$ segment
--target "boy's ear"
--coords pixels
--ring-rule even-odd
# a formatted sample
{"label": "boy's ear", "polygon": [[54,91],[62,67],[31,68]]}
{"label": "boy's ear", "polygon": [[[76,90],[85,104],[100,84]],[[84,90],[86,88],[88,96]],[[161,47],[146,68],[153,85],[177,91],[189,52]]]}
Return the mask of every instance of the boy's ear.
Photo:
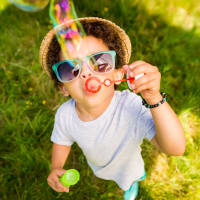
{"label": "boy's ear", "polygon": [[64,88],[64,84],[63,86],[59,86],[59,87],[61,91],[64,96],[69,96],[69,94],[65,87]]}
{"label": "boy's ear", "polygon": [[[115,69],[114,76],[114,80],[119,80],[123,79],[124,75],[124,71],[123,68],[119,68],[121,69]],[[118,85],[122,82],[120,81],[115,82],[116,85]]]}

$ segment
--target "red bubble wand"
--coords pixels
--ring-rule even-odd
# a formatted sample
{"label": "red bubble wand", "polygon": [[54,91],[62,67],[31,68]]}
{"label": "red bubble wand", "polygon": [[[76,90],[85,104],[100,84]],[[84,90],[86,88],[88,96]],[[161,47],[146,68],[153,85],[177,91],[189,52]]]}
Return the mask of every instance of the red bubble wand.
{"label": "red bubble wand", "polygon": [[[99,78],[95,77],[91,77],[87,79],[85,83],[85,87],[87,91],[92,93],[96,93],[101,89],[101,85],[103,85],[107,87],[108,87],[115,83],[116,82],[129,81],[131,85],[135,79],[135,77],[131,77],[119,80],[115,80],[113,81],[107,78],[108,79],[105,79],[102,83]],[[91,83],[94,82],[95,82],[95,85]]]}

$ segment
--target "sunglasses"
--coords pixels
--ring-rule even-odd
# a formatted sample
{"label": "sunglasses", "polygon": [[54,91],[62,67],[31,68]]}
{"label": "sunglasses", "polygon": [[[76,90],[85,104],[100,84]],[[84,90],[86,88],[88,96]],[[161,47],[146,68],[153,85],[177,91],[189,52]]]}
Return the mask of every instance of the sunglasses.
{"label": "sunglasses", "polygon": [[56,76],[59,81],[64,83],[69,82],[75,79],[80,75],[83,62],[84,60],[88,65],[89,69],[93,72],[101,74],[102,73],[108,73],[112,71],[115,67],[115,62],[116,52],[113,50],[109,51],[105,51],[99,52],[98,53],[87,56],[81,59],[68,59],[57,63],[52,66],[52,68]]}

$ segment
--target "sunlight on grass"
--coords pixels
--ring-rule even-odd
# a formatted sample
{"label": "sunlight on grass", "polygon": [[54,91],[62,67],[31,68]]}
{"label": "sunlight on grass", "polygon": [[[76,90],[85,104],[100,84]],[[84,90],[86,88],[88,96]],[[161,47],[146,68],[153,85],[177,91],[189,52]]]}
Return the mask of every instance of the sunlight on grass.
{"label": "sunlight on grass", "polygon": [[195,27],[196,27],[200,28],[200,17],[196,17],[192,14],[188,13],[189,12],[185,9],[180,7],[181,8],[177,8],[175,12],[173,17],[172,18],[172,25],[174,25],[178,27],[182,27],[185,30],[190,30],[194,28]]}
{"label": "sunlight on grass", "polygon": [[154,167],[154,169],[152,173],[151,174],[151,181],[155,182],[159,182],[158,178],[159,179],[168,179],[167,170],[169,169],[168,160],[167,162],[167,157],[166,155],[161,153],[161,154],[158,155],[157,160],[155,163],[156,163]]}
{"label": "sunlight on grass", "polygon": [[[149,179],[148,178],[146,184],[151,188],[152,188],[151,192],[151,196],[155,198],[156,200],[159,195],[159,199],[169,199],[172,197],[179,197],[181,192],[178,195],[177,192],[178,190],[181,191],[183,186],[181,183],[184,179],[184,177],[180,171],[176,168],[174,162],[172,165],[171,160],[174,157],[169,157],[161,152],[157,158],[155,166]],[[177,159],[182,159],[180,158],[179,158]]]}
{"label": "sunlight on grass", "polygon": [[186,134],[187,139],[188,139],[193,136],[196,136],[200,131],[199,132],[200,124],[200,120],[198,116],[193,113],[189,110],[185,110],[184,112],[183,110],[179,116],[179,118],[181,121]]}
{"label": "sunlight on grass", "polygon": [[7,1],[9,0],[1,0],[0,7],[0,12],[6,9],[6,7],[11,3]]}
{"label": "sunlight on grass", "polygon": [[149,14],[154,15],[160,15],[165,19],[168,24],[173,26],[180,27],[185,30],[191,30],[194,28],[196,28],[195,32],[200,34],[200,6],[196,5],[192,6],[194,2],[186,1],[172,1],[152,0],[146,1],[142,0],[144,8],[145,7]]}
{"label": "sunlight on grass", "polygon": [[198,133],[200,132],[200,120],[198,116],[189,110],[184,110],[179,116],[185,132],[186,138],[186,142],[187,144],[185,154],[182,156],[168,156],[162,153],[157,156],[155,164],[151,173],[144,182],[143,184],[147,187],[151,188],[150,195],[156,199],[157,199],[159,195],[159,199],[169,199],[173,198],[183,200],[190,199],[191,195],[195,199],[199,199],[200,195],[200,188],[199,184],[200,176],[200,163],[199,159],[200,153],[199,151],[200,137]]}

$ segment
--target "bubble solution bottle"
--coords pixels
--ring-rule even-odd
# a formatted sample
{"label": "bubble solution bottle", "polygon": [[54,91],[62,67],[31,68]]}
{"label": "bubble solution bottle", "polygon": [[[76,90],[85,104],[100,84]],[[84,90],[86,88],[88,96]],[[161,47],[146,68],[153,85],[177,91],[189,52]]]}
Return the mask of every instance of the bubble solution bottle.
{"label": "bubble solution bottle", "polygon": [[72,185],[74,185],[79,181],[80,177],[80,176],[79,172],[75,169],[70,169],[66,171],[59,179],[61,183],[62,184],[66,187],[68,188]]}

